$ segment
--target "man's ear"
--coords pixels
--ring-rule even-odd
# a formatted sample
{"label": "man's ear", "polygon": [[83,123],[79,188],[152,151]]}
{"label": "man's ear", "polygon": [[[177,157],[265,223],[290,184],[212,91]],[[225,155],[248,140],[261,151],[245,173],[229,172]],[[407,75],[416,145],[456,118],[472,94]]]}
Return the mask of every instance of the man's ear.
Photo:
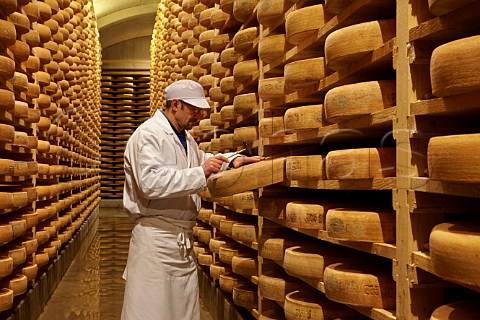
{"label": "man's ear", "polygon": [[180,104],[181,104],[179,100],[175,99],[173,99],[172,102],[172,110],[176,112],[177,111],[178,111]]}

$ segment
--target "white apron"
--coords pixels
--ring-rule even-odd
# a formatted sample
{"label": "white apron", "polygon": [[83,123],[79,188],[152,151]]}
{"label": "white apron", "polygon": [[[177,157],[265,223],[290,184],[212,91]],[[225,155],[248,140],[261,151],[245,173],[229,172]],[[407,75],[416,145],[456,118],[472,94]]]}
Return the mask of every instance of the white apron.
{"label": "white apron", "polygon": [[[175,220],[163,217],[143,217],[138,219],[137,223],[132,232],[127,265],[123,276],[127,280],[121,320],[200,320],[198,280],[195,258],[192,248],[192,231],[195,221],[185,221]],[[170,295],[164,294],[170,291]]]}

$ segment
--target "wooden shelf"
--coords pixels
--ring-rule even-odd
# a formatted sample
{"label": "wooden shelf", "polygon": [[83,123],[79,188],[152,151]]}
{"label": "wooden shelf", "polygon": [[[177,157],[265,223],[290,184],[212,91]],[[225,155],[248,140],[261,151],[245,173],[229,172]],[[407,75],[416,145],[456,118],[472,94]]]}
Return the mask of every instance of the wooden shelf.
{"label": "wooden shelf", "polygon": [[365,138],[368,134],[378,136],[386,133],[392,130],[392,123],[396,116],[396,107],[392,107],[369,115],[353,119],[340,123],[327,126],[320,128],[302,130],[294,133],[282,136],[266,138],[262,139],[263,145],[289,145],[324,142],[329,142],[327,143],[342,141],[346,140],[351,141],[357,138]]}
{"label": "wooden shelf", "polygon": [[290,187],[299,188],[315,189],[332,190],[391,190],[396,188],[396,178],[392,177],[387,178],[360,179],[352,180],[314,180],[310,181],[288,180],[284,181],[282,185]]}
{"label": "wooden shelf", "polygon": [[412,115],[480,115],[480,92],[468,94],[451,96],[443,98],[437,98],[415,102],[410,105],[410,111]]}
{"label": "wooden shelf", "polygon": [[328,76],[320,81],[318,85],[313,85],[303,90],[287,94],[284,98],[270,101],[264,103],[264,109],[269,109],[297,102],[303,98],[315,94],[320,94],[324,95],[327,91],[335,87],[343,85],[355,80],[353,77],[364,76],[369,72],[373,72],[374,70],[386,66],[384,65],[392,66],[393,50],[395,44],[395,40],[394,38],[372,52],[367,54],[353,64]]}
{"label": "wooden shelf", "polygon": [[451,195],[470,197],[480,198],[480,184],[457,183],[453,182],[441,181],[423,177],[416,177],[411,179],[411,188],[416,191],[428,192],[431,193]]}

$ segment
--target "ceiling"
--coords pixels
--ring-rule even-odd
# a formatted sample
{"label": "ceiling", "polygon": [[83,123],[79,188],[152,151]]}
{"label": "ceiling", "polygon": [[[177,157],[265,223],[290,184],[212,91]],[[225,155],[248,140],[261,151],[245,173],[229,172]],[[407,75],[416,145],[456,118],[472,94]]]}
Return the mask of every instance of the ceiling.
{"label": "ceiling", "polygon": [[151,37],[155,21],[158,4],[161,0],[93,0],[93,3],[100,35],[100,40],[103,49],[121,42],[137,38],[146,37]]}

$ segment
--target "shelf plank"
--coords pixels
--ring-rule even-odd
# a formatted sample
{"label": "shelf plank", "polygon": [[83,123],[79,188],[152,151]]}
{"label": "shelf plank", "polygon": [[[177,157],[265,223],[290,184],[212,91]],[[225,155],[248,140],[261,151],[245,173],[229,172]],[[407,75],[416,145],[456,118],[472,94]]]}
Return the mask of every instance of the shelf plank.
{"label": "shelf plank", "polygon": [[414,266],[422,269],[430,273],[435,274],[433,270],[431,259],[429,253],[425,252],[417,251],[416,252],[412,252],[412,262]]}
{"label": "shelf plank", "polygon": [[415,178],[411,178],[411,186],[412,190],[440,194],[444,194],[460,196],[480,198],[480,184],[474,184],[460,183],[441,181],[423,177],[417,177]]}
{"label": "shelf plank", "polygon": [[410,104],[410,109],[411,115],[432,115],[437,114],[441,115],[470,114],[480,115],[480,92],[476,92],[474,93],[460,95],[456,95],[443,98],[437,98],[415,102]]}
{"label": "shelf plank", "polygon": [[[319,128],[303,130],[288,135],[266,138],[262,139],[263,145],[288,145],[323,142],[328,138],[329,143],[333,140],[351,139],[359,136],[359,130],[364,129],[380,129],[380,131],[388,131],[392,130],[392,125],[396,115],[396,107],[392,107],[369,115],[353,119],[340,123]],[[362,133],[361,137],[364,138],[366,134]]]}
{"label": "shelf plank", "polygon": [[287,180],[282,183],[285,186],[299,188],[315,189],[332,190],[391,190],[396,188],[396,178],[392,177],[387,178],[360,179],[350,180],[312,180],[308,181],[292,180]]}

